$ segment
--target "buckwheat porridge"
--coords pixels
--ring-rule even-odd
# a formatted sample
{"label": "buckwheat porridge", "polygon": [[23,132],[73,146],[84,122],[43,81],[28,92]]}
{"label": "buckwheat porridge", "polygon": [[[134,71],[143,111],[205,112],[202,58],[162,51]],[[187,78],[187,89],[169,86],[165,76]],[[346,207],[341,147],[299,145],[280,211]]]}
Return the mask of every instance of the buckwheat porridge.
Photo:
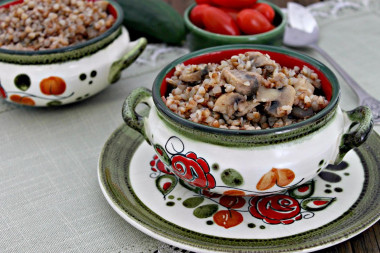
{"label": "buckwheat porridge", "polygon": [[34,51],[38,50],[55,49],[77,44],[99,36],[114,24],[115,18],[111,15],[107,13],[108,1],[68,0],[25,0],[21,3],[12,5],[8,8],[0,8],[0,47],[5,49]]}
{"label": "buckwheat porridge", "polygon": [[168,95],[161,97],[169,109],[184,118],[194,122],[220,128],[230,129],[253,130],[282,127],[309,118],[327,106],[328,102],[322,93],[321,84],[317,74],[306,66],[290,68],[282,67],[267,55],[254,51],[250,51],[243,54],[236,55],[227,60],[223,60],[219,64],[213,63],[194,65],[188,65],[180,64],[175,67],[175,71],[172,77],[165,79],[172,89]]}

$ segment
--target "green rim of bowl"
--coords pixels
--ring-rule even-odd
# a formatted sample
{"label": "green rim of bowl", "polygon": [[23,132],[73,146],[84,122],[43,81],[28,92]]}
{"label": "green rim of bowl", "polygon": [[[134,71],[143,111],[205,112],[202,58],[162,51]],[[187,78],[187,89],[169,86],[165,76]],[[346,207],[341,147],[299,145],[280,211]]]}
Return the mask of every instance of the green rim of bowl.
{"label": "green rim of bowl", "polygon": [[270,38],[282,33],[284,30],[287,22],[287,18],[286,16],[279,7],[272,3],[264,1],[257,1],[259,2],[266,3],[270,5],[274,9],[275,13],[281,17],[281,23],[275,28],[270,31],[264,33],[252,35],[243,35],[235,36],[219,34],[209,32],[196,26],[190,21],[189,17],[190,11],[197,5],[195,4],[191,5],[185,10],[184,17],[186,27],[196,34],[200,35],[204,37],[208,37],[213,39],[222,40],[238,43],[247,43],[256,41],[260,41],[264,39]]}
{"label": "green rim of bowl", "polygon": [[[94,38],[81,43],[56,49],[32,51],[11,50],[0,48],[0,62],[4,62],[20,64],[24,65],[29,64],[46,64],[57,63],[80,58],[84,56],[90,55],[107,46],[121,34],[121,27],[124,17],[123,11],[120,5],[116,2],[112,0],[107,0],[114,8],[117,14],[117,17],[114,24],[102,34]],[[14,0],[9,0],[1,3],[2,5],[16,1]]]}
{"label": "green rim of bowl", "polygon": [[[165,123],[175,131],[190,137],[190,138],[221,145],[238,146],[243,146],[249,144],[265,145],[290,141],[309,134],[319,129],[328,123],[335,114],[340,96],[340,87],[337,79],[334,73],[325,65],[312,57],[285,48],[263,45],[255,45],[233,44],[208,48],[192,52],[181,57],[175,60],[162,69],[153,82],[152,93],[153,99],[158,111],[159,116],[163,119]],[[257,130],[237,130],[217,128],[193,122],[189,120],[185,119],[174,113],[166,106],[161,97],[161,85],[166,75],[177,65],[192,58],[202,55],[220,51],[231,50],[236,49],[262,50],[279,53],[292,57],[297,58],[312,65],[318,69],[324,74],[331,84],[332,88],[332,96],[329,105],[312,117],[297,123],[282,127],[276,128]]]}

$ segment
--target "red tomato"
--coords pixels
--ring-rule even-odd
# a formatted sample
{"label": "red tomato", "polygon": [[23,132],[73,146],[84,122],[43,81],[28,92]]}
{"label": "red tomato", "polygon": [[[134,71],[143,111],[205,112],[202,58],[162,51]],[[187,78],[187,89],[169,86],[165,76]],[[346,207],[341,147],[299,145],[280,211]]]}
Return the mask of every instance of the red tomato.
{"label": "red tomato", "polygon": [[239,12],[239,10],[238,9],[223,7],[218,8],[222,10],[232,17],[235,21],[237,20],[237,16]]}
{"label": "red tomato", "polygon": [[235,8],[239,9],[246,8],[253,6],[256,2],[258,0],[211,0],[212,4],[217,5],[223,7]]}
{"label": "red tomato", "polygon": [[238,13],[237,19],[237,23],[241,31],[242,31],[247,34],[256,34],[266,32],[272,30],[274,27],[268,20],[265,16],[258,11],[253,9],[244,9]]}
{"label": "red tomato", "polygon": [[270,23],[272,23],[275,16],[275,12],[272,7],[268,4],[264,3],[256,3],[253,7],[253,8],[261,13],[268,19]]}
{"label": "red tomato", "polygon": [[198,4],[211,4],[211,0],[196,0],[194,1]]}
{"label": "red tomato", "polygon": [[192,23],[197,26],[201,28],[205,27],[204,26],[203,19],[203,15],[205,8],[207,8],[211,6],[207,4],[199,4],[201,5],[196,5],[191,11],[189,17]]}
{"label": "red tomato", "polygon": [[204,10],[203,17],[203,22],[207,30],[211,32],[220,34],[229,35],[240,35],[240,31],[236,23],[231,16],[230,17],[227,13],[220,9],[215,7],[210,6]]}

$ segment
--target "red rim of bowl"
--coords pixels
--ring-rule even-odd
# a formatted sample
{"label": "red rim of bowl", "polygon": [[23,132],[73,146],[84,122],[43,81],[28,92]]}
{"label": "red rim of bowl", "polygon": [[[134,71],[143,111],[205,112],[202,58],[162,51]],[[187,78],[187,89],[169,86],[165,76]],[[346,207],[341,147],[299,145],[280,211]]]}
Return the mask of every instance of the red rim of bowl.
{"label": "red rim of bowl", "polygon": [[[315,59],[309,56],[287,49],[278,47],[263,45],[253,45],[235,44],[202,49],[188,54],[181,57],[167,65],[157,76],[153,84],[152,90],[154,102],[160,112],[174,121],[190,128],[213,133],[218,133],[230,135],[244,135],[278,133],[290,131],[317,121],[326,116],[329,112],[335,108],[338,103],[340,96],[340,87],[337,79],[335,75],[327,66]],[[171,77],[175,70],[175,66],[181,63],[188,64],[194,64],[214,62],[219,62],[224,59],[227,59],[233,55],[246,52],[247,51],[257,51],[267,53],[274,60],[282,66],[291,67],[302,64],[301,68],[305,65],[316,72],[322,84],[322,88],[329,103],[325,108],[313,116],[300,122],[287,126],[276,128],[256,130],[237,130],[217,128],[193,122],[183,118],[171,111],[165,104],[161,97],[166,95],[166,78]]]}

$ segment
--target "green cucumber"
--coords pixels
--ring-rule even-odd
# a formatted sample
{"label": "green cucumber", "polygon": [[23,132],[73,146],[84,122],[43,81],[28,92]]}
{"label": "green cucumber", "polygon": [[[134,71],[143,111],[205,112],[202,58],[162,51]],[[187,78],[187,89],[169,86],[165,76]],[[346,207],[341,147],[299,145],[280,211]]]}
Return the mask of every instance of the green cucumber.
{"label": "green cucumber", "polygon": [[186,32],[183,18],[175,9],[165,2],[161,0],[116,0],[122,7],[124,14],[124,19],[123,23],[131,34],[133,39],[133,33],[137,32],[138,36],[142,36],[147,37],[149,42],[150,38],[170,44],[180,44],[185,40]]}

